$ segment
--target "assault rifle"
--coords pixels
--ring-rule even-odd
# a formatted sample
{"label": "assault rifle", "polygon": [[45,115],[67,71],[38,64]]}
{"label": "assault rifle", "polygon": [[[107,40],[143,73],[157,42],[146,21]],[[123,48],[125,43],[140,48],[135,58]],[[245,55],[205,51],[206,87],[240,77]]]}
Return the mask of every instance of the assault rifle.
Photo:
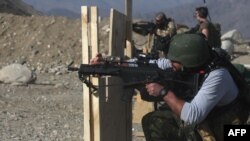
{"label": "assault rifle", "polygon": [[155,23],[151,22],[144,21],[140,21],[132,24],[132,30],[137,33],[144,36],[150,33],[153,33],[156,28],[156,27]]}
{"label": "assault rifle", "polygon": [[[193,94],[198,89],[197,84],[198,86],[198,75],[190,75],[190,73],[176,72],[171,71],[170,69],[168,70],[163,70],[157,67],[148,66],[146,65],[137,67],[125,66],[115,64],[111,63],[106,63],[104,64],[91,65],[89,64],[82,64],[81,63],[80,68],[69,67],[68,70],[71,71],[78,71],[79,77],[79,79],[89,87],[95,91],[98,89],[96,85],[95,87],[87,78],[89,76],[116,76],[122,78],[122,79],[124,83],[123,85],[125,89],[128,88],[132,88],[140,90],[145,87],[145,84],[153,82],[156,82],[163,85],[167,85],[171,87],[174,91],[175,88],[176,90],[180,89],[191,90]],[[126,97],[126,101],[130,100],[133,95],[133,93],[127,95]]]}

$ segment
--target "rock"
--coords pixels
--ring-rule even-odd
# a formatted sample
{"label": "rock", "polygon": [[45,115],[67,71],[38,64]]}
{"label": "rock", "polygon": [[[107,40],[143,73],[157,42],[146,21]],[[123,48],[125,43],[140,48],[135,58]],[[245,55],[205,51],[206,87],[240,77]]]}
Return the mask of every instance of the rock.
{"label": "rock", "polygon": [[231,30],[227,32],[221,36],[221,44],[222,42],[221,48],[223,49],[231,56],[233,55],[235,48],[235,44],[239,44],[241,43],[243,39],[241,33],[235,29],[234,29],[232,30]]}
{"label": "rock", "polygon": [[225,50],[230,56],[233,54],[234,50],[234,45],[232,41],[230,40],[224,40],[220,43],[222,43],[221,46],[221,48]]}
{"label": "rock", "polygon": [[240,32],[238,30],[234,29],[232,30],[231,30],[227,32],[221,36],[221,40],[232,39],[230,40],[241,41],[242,40],[242,36]]}
{"label": "rock", "polygon": [[11,83],[15,84],[19,83],[22,84],[26,84],[32,82],[34,79],[35,81],[35,76],[31,70],[25,66],[20,64],[13,64],[6,66],[1,69],[0,72],[0,82],[7,83]]}

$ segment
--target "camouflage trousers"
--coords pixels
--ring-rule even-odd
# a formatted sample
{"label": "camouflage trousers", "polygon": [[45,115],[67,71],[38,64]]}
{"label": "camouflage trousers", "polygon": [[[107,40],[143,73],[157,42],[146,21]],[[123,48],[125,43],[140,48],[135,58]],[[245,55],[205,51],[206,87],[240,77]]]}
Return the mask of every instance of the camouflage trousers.
{"label": "camouflage trousers", "polygon": [[146,141],[194,141],[198,141],[201,139],[200,138],[197,133],[194,129],[195,127],[191,125],[189,126],[186,125],[170,111],[162,111],[158,110],[160,111],[155,111],[147,114],[143,117],[142,122],[143,131],[146,139]]}
{"label": "camouflage trousers", "polygon": [[177,117],[169,110],[159,110],[151,112],[145,115],[142,119],[142,125],[146,141],[216,141],[223,141],[223,128],[225,124],[244,124],[246,121],[248,116],[248,112],[243,110],[240,105],[236,104],[226,109],[221,109],[208,116],[206,120],[198,125],[186,125]]}

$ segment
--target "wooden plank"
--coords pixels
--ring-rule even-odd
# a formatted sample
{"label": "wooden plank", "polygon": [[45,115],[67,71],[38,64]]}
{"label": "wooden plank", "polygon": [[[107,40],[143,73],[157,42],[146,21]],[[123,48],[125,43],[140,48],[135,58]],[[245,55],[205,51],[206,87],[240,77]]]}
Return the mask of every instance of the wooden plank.
{"label": "wooden plank", "polygon": [[96,56],[97,53],[99,53],[99,49],[98,45],[99,43],[98,38],[99,40],[98,31],[99,33],[98,28],[98,11],[97,7],[91,7],[91,15],[90,19],[91,25],[90,24],[91,30],[91,57],[92,59],[95,55]]}
{"label": "wooden plank", "polygon": [[109,43],[109,55],[112,56],[123,56],[124,54],[124,50],[126,43],[125,45],[126,37],[126,21],[126,16],[124,14],[120,13],[114,9],[111,9],[110,20],[110,26]]}
{"label": "wooden plank", "polygon": [[125,7],[126,23],[126,37],[127,41],[126,44],[127,42],[126,49],[126,55],[131,58],[132,56],[133,58],[133,53],[134,49],[132,39],[132,0],[125,0]]}
{"label": "wooden plank", "polygon": [[[132,0],[124,0],[126,1],[125,6],[126,4],[125,12],[127,17],[126,20],[126,33],[127,38],[126,51],[126,55],[131,58],[132,57],[133,57],[134,46],[132,40],[132,4]],[[147,102],[142,100],[140,96],[139,92],[137,92],[137,96],[135,97],[135,101],[133,109],[133,123],[141,123],[141,118],[147,113],[153,111],[154,107],[152,102]],[[148,38],[148,47],[150,46],[151,42],[151,35],[149,35]],[[150,51],[148,50],[144,50],[146,53],[147,53]],[[147,47],[143,49],[149,49]]]}
{"label": "wooden plank", "polygon": [[[99,45],[98,39],[99,41],[98,34],[98,11],[97,7],[92,7],[90,8],[91,12],[90,20],[91,36],[91,58],[93,58],[98,52],[99,54],[99,49],[98,45]],[[100,116],[99,111],[100,113],[99,105],[99,101],[98,92],[97,95],[91,94],[91,103],[92,111],[91,116],[92,114],[92,120],[93,118],[91,125],[92,123],[92,128],[91,132],[93,133],[93,141],[100,141]],[[90,79],[94,85],[102,85],[100,84],[99,83],[98,78],[94,78],[94,77]]]}
{"label": "wooden plank", "polygon": [[123,96],[129,93],[131,93],[132,92],[128,90],[124,90],[122,86],[123,82],[121,79],[114,77],[108,77],[105,79],[101,79],[104,81],[110,86],[106,87],[101,87],[100,90],[102,94],[100,94],[100,99],[102,99],[100,104],[101,126],[101,140],[104,141],[132,141],[132,133],[131,108],[131,103],[128,102],[123,99]]}
{"label": "wooden plank", "polygon": [[[84,64],[88,64],[91,58],[93,58],[98,52],[98,20],[97,22],[98,12],[97,7],[90,7],[90,11],[89,12],[88,7],[84,6],[82,8],[82,61]],[[83,88],[83,105],[84,127],[84,137],[84,141],[100,141],[100,125],[99,106],[99,98],[95,95],[92,92],[90,88],[88,88],[84,83]],[[98,79],[96,78],[89,78],[89,80],[91,80],[94,85],[98,85]]]}
{"label": "wooden plank", "polygon": [[126,22],[126,34],[127,40],[131,41],[132,39],[132,0],[126,0],[125,3],[125,8]]}
{"label": "wooden plank", "polygon": [[[91,141],[91,135],[90,126],[91,128],[90,121],[91,123],[90,114],[91,116],[90,109],[90,94],[89,89],[84,83],[83,86],[83,115],[84,119],[83,120],[84,124],[83,131],[84,132],[83,135],[84,141]],[[89,53],[89,47],[88,32],[89,34],[88,27],[88,21],[89,23],[88,14],[88,9],[86,6],[82,6],[81,9],[82,30],[82,63],[87,64],[85,63],[89,63],[89,58],[90,60]]]}
{"label": "wooden plank", "polygon": [[[101,119],[100,117],[101,123],[101,141],[132,141],[132,104],[124,101],[122,97],[126,94],[134,92],[130,90],[123,90],[123,83],[121,79],[117,77],[108,77],[105,79],[100,80],[105,82],[108,87],[99,87],[100,97],[100,111]],[[124,50],[126,38],[126,16],[111,8],[110,22],[109,55],[114,56],[124,56]]]}
{"label": "wooden plank", "polygon": [[139,137],[143,137],[144,138],[145,137],[143,132],[135,132],[134,131],[133,136]]}
{"label": "wooden plank", "polygon": [[141,124],[141,121],[142,117],[148,113],[153,111],[154,109],[154,107],[153,102],[149,102],[142,100],[139,92],[136,93],[138,94],[134,97],[133,112],[132,110],[133,116],[133,121],[131,122]]}

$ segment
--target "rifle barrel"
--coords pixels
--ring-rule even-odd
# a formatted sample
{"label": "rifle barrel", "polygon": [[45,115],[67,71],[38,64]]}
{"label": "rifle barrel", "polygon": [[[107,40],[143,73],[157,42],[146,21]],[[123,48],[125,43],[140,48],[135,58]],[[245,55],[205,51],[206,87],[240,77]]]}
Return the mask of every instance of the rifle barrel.
{"label": "rifle barrel", "polygon": [[68,67],[68,71],[79,71],[79,68],[75,67]]}

